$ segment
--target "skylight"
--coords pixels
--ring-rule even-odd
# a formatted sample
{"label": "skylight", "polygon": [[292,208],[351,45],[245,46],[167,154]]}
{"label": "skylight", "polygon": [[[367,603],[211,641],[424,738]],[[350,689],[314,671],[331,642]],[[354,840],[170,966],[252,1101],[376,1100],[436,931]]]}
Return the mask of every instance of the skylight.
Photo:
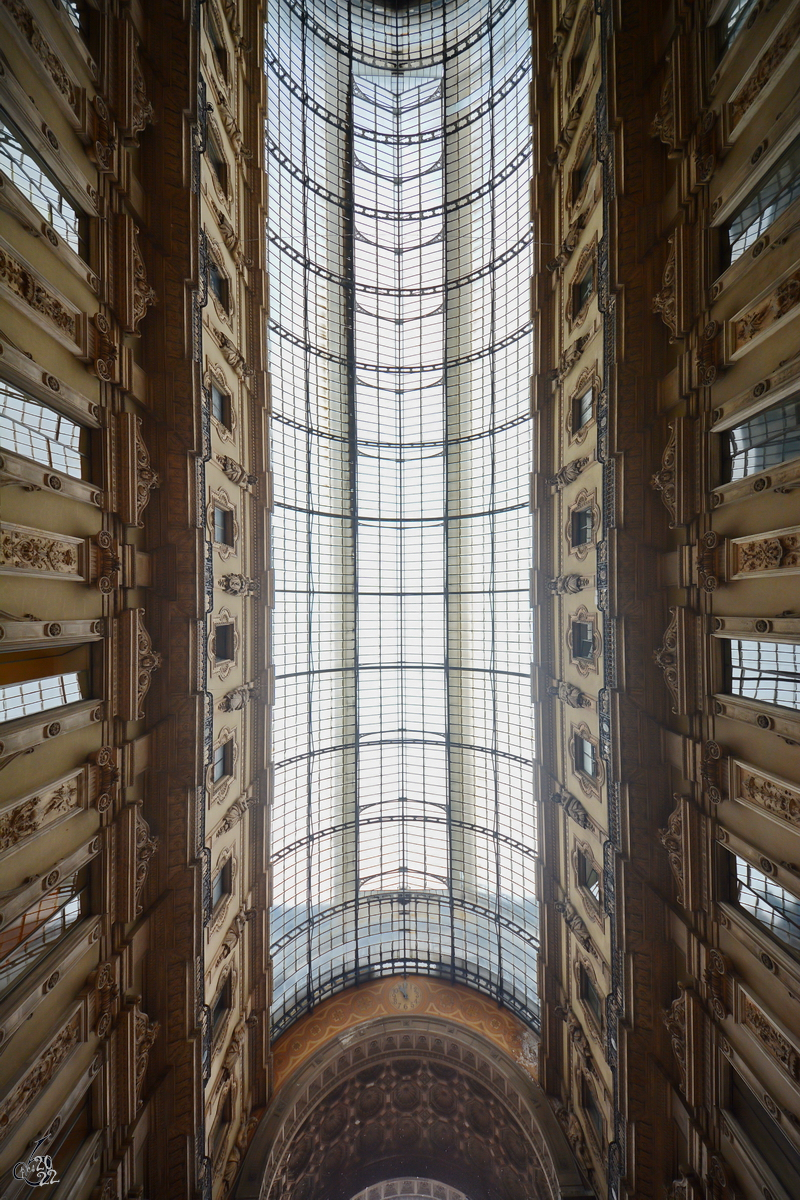
{"label": "skylight", "polygon": [[530,133],[527,112],[530,59],[525,4],[445,5],[423,18],[408,10],[374,19],[359,9],[271,0],[267,29],[270,317],[271,451],[276,490],[271,542],[275,572],[272,861],[273,1034],[332,991],[380,974],[429,973],[466,982],[500,998],[535,1025],[538,927],[531,687],[532,625],[528,587],[533,538],[529,507],[531,334],[528,317]]}

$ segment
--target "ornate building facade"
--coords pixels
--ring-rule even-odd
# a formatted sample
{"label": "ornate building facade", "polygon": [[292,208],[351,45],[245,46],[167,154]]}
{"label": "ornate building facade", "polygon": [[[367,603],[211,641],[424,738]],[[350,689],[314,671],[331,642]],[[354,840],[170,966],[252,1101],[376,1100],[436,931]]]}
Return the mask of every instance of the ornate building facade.
{"label": "ornate building facade", "polygon": [[800,1193],[800,598],[800,108],[796,95],[800,10],[797,0],[638,0],[402,4],[211,0],[192,4],[0,0],[0,1192],[22,1197],[48,1155],[58,1200],[499,1199],[795,1200]]}

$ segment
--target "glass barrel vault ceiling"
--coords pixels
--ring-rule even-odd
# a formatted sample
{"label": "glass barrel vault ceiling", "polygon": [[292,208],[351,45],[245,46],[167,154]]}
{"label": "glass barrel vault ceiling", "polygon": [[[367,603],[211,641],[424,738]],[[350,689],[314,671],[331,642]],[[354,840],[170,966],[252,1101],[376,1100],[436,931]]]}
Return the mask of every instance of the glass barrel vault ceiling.
{"label": "glass barrel vault ceiling", "polygon": [[346,986],[390,973],[426,973],[470,984],[500,999],[535,1027],[538,914],[535,890],[536,827],[533,794],[532,623],[528,587],[533,533],[529,509],[531,336],[528,316],[530,133],[526,108],[531,59],[525,0],[425,5],[420,9],[270,0],[266,41],[270,370],[272,377],[271,463],[275,481],[272,547],[275,574],[272,856],[273,1036],[322,998]]}

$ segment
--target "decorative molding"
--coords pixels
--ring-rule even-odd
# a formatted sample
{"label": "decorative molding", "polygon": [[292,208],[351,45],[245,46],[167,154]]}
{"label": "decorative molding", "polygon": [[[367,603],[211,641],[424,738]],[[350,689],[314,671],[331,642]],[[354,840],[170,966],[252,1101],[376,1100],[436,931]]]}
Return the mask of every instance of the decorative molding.
{"label": "decorative molding", "polygon": [[224,696],[217,706],[220,711],[231,712],[240,711],[244,709],[253,697],[255,692],[255,685],[251,684],[245,684],[233,689]]}
{"label": "decorative molding", "polygon": [[228,845],[221,850],[217,857],[212,874],[217,875],[228,864],[230,868],[230,889],[225,893],[212,913],[208,928],[208,938],[213,937],[223,925],[232,900],[233,900],[238,869],[238,860],[233,845]]}
{"label": "decorative molding", "polygon": [[781,571],[795,573],[800,571],[800,527],[796,526],[768,532],[755,537],[731,539],[729,543],[730,563],[730,578],[744,578],[753,574]]}
{"label": "decorative molding", "polygon": [[562,241],[558,254],[546,263],[546,269],[550,272],[560,276],[569,261],[580,240],[580,236],[587,222],[587,216],[586,212],[580,212],[570,224],[566,236]]}
{"label": "decorative molding", "polygon": [[800,266],[796,266],[790,272],[786,273],[778,284],[749,308],[740,312],[730,322],[731,343],[730,350],[731,357],[737,357],[774,330],[775,325],[790,313],[794,313],[800,303]]}
{"label": "decorative molding", "polygon": [[212,382],[228,397],[228,407],[229,425],[222,423],[212,417],[213,425],[217,434],[221,441],[234,442],[238,423],[238,419],[232,391],[221,366],[212,360],[208,360],[203,378],[203,388],[210,393]]}
{"label": "decorative molding", "polygon": [[660,313],[662,319],[670,332],[670,343],[674,343],[679,336],[677,324],[676,249],[676,239],[674,234],[668,238],[669,250],[662,278],[662,288],[652,299],[652,309],[654,313]]}
{"label": "decorative molding", "polygon": [[800,786],[786,782],[748,765],[734,760],[732,767],[731,785],[733,794],[744,799],[753,806],[793,826],[800,828]]}
{"label": "decorative molding", "polygon": [[680,995],[662,1015],[664,1023],[668,1031],[680,1078],[680,1088],[690,1105],[696,1105],[702,1102],[704,1061],[702,1023],[705,1019],[698,997],[687,985],[678,981]]}
{"label": "decorative molding", "polygon": [[144,608],[123,610],[118,619],[120,635],[118,639],[119,667],[119,715],[126,720],[136,721],[144,719],[144,704],[151,682],[153,672],[162,666],[162,654],[153,650],[151,639],[143,624]]}
{"label": "decorative molding", "polygon": [[61,578],[84,579],[85,575],[82,559],[85,545],[84,539],[74,538],[17,525],[3,524],[0,528],[0,572],[7,573],[14,571],[30,574]]}
{"label": "decorative molding", "polygon": [[211,333],[227,363],[243,378],[251,377],[255,372],[247,363],[240,351],[227,335],[212,326]]}
{"label": "decorative molding", "polygon": [[731,106],[731,129],[735,128],[754,104],[769,82],[777,77],[790,52],[794,50],[800,37],[800,10],[796,10],[790,20],[782,25],[757,62],[756,66],[735,94]]}
{"label": "decorative molding", "polygon": [[593,708],[592,698],[580,690],[577,686],[561,681],[554,681],[546,686],[547,695],[555,698],[570,707],[580,709]]}
{"label": "decorative molding", "polygon": [[787,1036],[783,1034],[747,994],[743,994],[743,1001],[741,1013],[742,1024],[754,1035],[763,1048],[786,1074],[796,1083],[800,1082],[800,1052]]}
{"label": "decorative molding", "polygon": [[[601,527],[601,513],[598,501],[596,488],[591,490],[584,488],[577,493],[567,509],[567,518],[564,528],[569,553],[580,560],[585,559],[594,547]],[[574,544],[572,539],[573,529],[572,521],[574,512],[587,508],[591,510],[592,526],[592,537],[587,543]]]}
{"label": "decorative molding", "polygon": [[670,607],[670,621],[665,632],[662,644],[653,654],[655,663],[662,671],[665,684],[673,700],[672,712],[683,715],[696,711],[697,705],[695,672],[696,664],[692,624],[696,622],[695,614],[682,607]]}
{"label": "decorative molding", "polygon": [[238,738],[235,730],[223,726],[218,732],[212,748],[212,752],[231,740],[231,754],[230,773],[225,775],[218,781],[214,783],[213,774],[213,758],[206,771],[206,786],[211,802],[215,806],[223,802],[236,776],[239,754]]}
{"label": "decorative molding", "polygon": [[562,1104],[556,1104],[553,1109],[563,1129],[576,1160],[583,1171],[589,1174],[593,1172],[593,1163],[586,1142],[582,1127],[573,1109]]}
{"label": "decorative molding", "polygon": [[579,0],[567,0],[554,32],[554,42],[547,54],[547,58],[553,63],[559,58],[568,39],[570,31],[573,26],[578,7]]}
{"label": "decorative molding", "polygon": [[560,167],[566,159],[572,142],[579,127],[585,101],[585,97],[581,94],[574,102],[568,113],[564,126],[561,131],[553,152],[547,155],[547,162],[554,167]]}
{"label": "decorative molding", "polygon": [[6,1133],[20,1120],[60,1069],[76,1047],[83,1040],[81,1011],[77,1011],[29,1067],[0,1105],[0,1131]]}
{"label": "decorative molding", "polygon": [[588,927],[583,919],[569,900],[554,902],[553,908],[561,914],[566,925],[577,941],[589,955],[597,959],[599,955],[594,945]]}
{"label": "decorative molding", "polygon": [[156,292],[148,283],[145,264],[138,241],[139,230],[129,215],[123,214],[113,214],[112,222],[114,254],[113,287],[113,306],[123,329],[129,335],[139,336],[139,325],[150,306],[156,303]]}
{"label": "decorative molding", "polygon": [[675,879],[678,902],[690,912],[702,908],[703,896],[702,845],[701,840],[700,817],[689,796],[675,795],[676,807],[669,816],[666,828],[658,831],[659,840],[667,852],[670,868]]}
{"label": "decorative molding", "polygon": [[566,815],[576,823],[579,827],[596,833],[598,829],[596,825],[592,820],[581,802],[565,789],[559,788],[551,794],[551,801],[563,809]]}
{"label": "decorative molding", "polygon": [[593,777],[580,770],[574,760],[574,753],[570,753],[573,769],[583,793],[588,796],[599,797],[605,780],[605,765],[600,755],[599,739],[593,735],[587,724],[583,723],[571,727],[570,742],[574,746],[574,740],[577,735],[595,747],[595,759],[597,774]]}
{"label": "decorative molding", "polygon": [[234,916],[211,968],[211,975],[215,974],[222,964],[233,955],[235,949],[242,938],[247,924],[255,914],[255,909],[246,909],[243,905]]}
{"label": "decorative molding", "polygon": [[73,351],[81,339],[78,310],[66,303],[34,269],[3,246],[0,246],[0,283],[14,297],[44,320],[51,323],[70,344]]}
{"label": "decorative molding", "polygon": [[43,35],[40,26],[22,0],[1,0],[3,6],[38,61],[70,108],[77,114],[79,110],[79,97],[81,91],[70,77],[64,65],[63,57],[55,52]]}
{"label": "decorative molding", "polygon": [[136,806],[135,819],[135,860],[134,883],[134,914],[137,918],[144,911],[141,899],[151,860],[159,848],[159,838],[151,835],[149,826],[141,813],[142,803],[138,802]]}
{"label": "decorative molding", "polygon": [[562,384],[579,359],[591,335],[587,333],[580,336],[562,351],[558,366],[551,376],[560,384]]}
{"label": "decorative molding", "polygon": [[137,1109],[141,1102],[142,1091],[148,1065],[149,1053],[154,1043],[160,1029],[160,1023],[156,1021],[151,1021],[147,1014],[140,1010],[140,998],[137,998],[133,1006],[134,1021],[135,1089]]}
{"label": "decorative molding", "polygon": [[[237,661],[240,643],[240,637],[237,618],[224,606],[211,619],[211,631],[208,640],[208,652],[211,662],[211,673],[221,679],[227,678]],[[233,625],[232,659],[218,659],[216,652],[216,635],[219,625]]]}
{"label": "decorative molding", "polygon": [[216,460],[223,472],[229,480],[243,488],[254,487],[258,482],[258,476],[247,472],[242,466],[229,456],[225,455],[216,455]]}
{"label": "decorative molding", "polygon": [[590,577],[576,574],[568,574],[546,580],[546,587],[551,595],[577,594],[590,586],[592,581]]}
{"label": "decorative molding", "polygon": [[[597,236],[583,249],[576,263],[572,277],[568,285],[564,290],[565,312],[566,327],[571,331],[583,323],[588,313],[592,300],[596,298],[597,290],[598,271],[597,264]],[[579,309],[575,309],[575,291],[590,264],[593,264],[593,287],[587,298]]]}
{"label": "decorative molding", "polygon": [[576,481],[593,460],[590,456],[582,456],[566,464],[557,471],[555,475],[548,477],[548,484],[556,491],[560,491],[568,485]]}
{"label": "decorative molding", "polygon": [[[592,672],[597,673],[599,669],[599,660],[602,653],[602,636],[600,632],[598,614],[590,612],[584,604],[567,618],[566,643],[572,662],[580,675],[587,676]],[[573,644],[573,624],[577,621],[591,625],[593,632],[591,660],[576,657]],[[574,704],[573,707],[590,707],[592,703],[587,704]]]}
{"label": "decorative molding", "polygon": [[66,816],[83,808],[79,777],[75,776],[43,788],[34,795],[26,798],[0,815],[0,854],[7,852],[32,835],[58,822]]}
{"label": "decorative molding", "polygon": [[221,589],[229,594],[237,596],[258,596],[260,592],[258,581],[239,573],[229,573],[219,578],[218,584]]}
{"label": "decorative molding", "polygon": [[[236,505],[224,488],[209,489],[209,500],[206,510],[206,523],[214,548],[214,552],[224,561],[237,555],[241,533],[241,528],[239,523]],[[232,544],[215,541],[214,510],[217,506],[231,514],[231,528]]]}

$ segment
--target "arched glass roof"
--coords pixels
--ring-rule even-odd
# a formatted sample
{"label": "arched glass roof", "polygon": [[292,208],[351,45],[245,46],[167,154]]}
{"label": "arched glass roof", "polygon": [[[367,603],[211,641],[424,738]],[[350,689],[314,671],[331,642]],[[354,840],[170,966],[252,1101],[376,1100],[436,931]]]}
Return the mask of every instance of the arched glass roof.
{"label": "arched glass roof", "polygon": [[429,973],[471,984],[505,1002],[535,1027],[538,933],[529,585],[533,533],[529,506],[531,334],[529,320],[530,43],[525,0],[464,1],[395,8],[371,4],[269,0],[266,42],[270,372],[272,380],[271,461],[275,484],[271,539],[274,573],[271,865],[274,1036],[325,995],[380,974]]}

